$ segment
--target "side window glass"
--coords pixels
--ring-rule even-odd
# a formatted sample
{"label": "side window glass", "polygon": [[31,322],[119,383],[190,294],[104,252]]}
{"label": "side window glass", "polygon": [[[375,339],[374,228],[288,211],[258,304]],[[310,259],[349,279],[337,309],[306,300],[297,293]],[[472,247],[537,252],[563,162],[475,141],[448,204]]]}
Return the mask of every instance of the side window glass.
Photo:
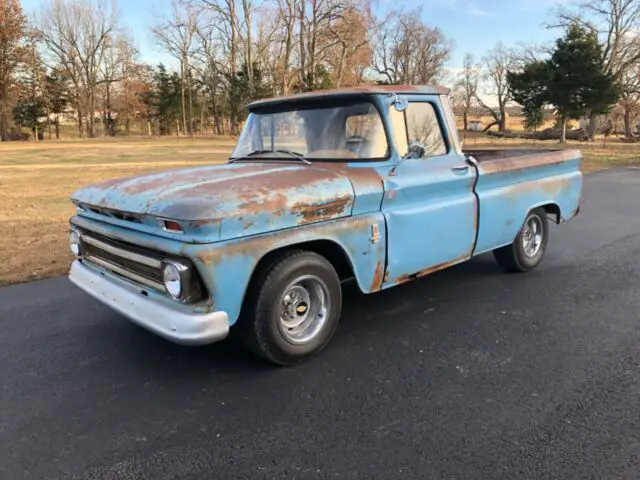
{"label": "side window glass", "polygon": [[437,115],[432,104],[425,102],[420,103],[410,103],[405,112],[406,118],[408,141],[410,143],[416,141],[420,142],[425,148],[425,157],[443,155],[447,153],[447,148],[440,125],[438,121]]}

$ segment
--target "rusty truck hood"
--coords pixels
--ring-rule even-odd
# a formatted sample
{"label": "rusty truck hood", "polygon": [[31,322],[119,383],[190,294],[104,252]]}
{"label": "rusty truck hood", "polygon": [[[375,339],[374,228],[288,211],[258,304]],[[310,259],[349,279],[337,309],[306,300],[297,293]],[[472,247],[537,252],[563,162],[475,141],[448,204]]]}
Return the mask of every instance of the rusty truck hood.
{"label": "rusty truck hood", "polygon": [[[338,218],[351,215],[356,193],[346,168],[266,162],[262,163],[242,163],[191,168],[109,181],[86,187],[74,193],[72,199],[81,206],[102,209],[112,212],[123,212],[130,218],[154,219],[158,217],[179,221],[186,232],[201,236],[205,231],[209,241],[229,239]],[[356,182],[362,184],[362,172],[356,172]],[[378,177],[377,193],[382,196],[382,185]]]}

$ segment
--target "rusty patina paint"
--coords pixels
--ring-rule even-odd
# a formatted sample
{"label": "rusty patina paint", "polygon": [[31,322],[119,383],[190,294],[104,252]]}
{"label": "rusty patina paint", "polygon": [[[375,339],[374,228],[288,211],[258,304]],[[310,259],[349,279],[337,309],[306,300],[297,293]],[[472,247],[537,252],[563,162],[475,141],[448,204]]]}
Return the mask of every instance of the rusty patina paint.
{"label": "rusty patina paint", "polygon": [[350,180],[350,169],[302,165],[290,162],[271,161],[254,164],[234,164],[222,166],[204,167],[147,175],[121,182],[89,186],[74,194],[74,200],[115,210],[179,221],[193,232],[185,232],[185,239],[197,240],[206,228],[208,242],[263,233],[350,215],[356,196],[354,185],[358,186],[365,199],[363,184],[377,182],[378,192],[382,190],[381,180],[370,171],[357,173]]}
{"label": "rusty patina paint", "polygon": [[382,258],[378,261],[372,282],[370,288],[370,292],[375,292],[380,290],[384,280],[385,274],[385,268],[384,261]]}
{"label": "rusty patina paint", "polygon": [[581,158],[580,150],[572,150],[554,149],[546,151],[524,150],[525,151],[509,150],[492,150],[488,149],[484,150],[464,151],[478,160],[481,174],[489,174],[521,170],[547,166],[559,165],[569,160]]}
{"label": "rusty patina paint", "polygon": [[321,90],[292,95],[259,100],[248,105],[249,110],[265,106],[288,102],[327,98],[343,96],[390,94],[396,93],[401,94],[413,94],[446,95],[451,91],[447,88],[439,85],[428,86],[410,85],[365,85],[361,86]]}
{"label": "rusty patina paint", "polygon": [[[379,282],[383,275],[386,255],[386,237],[384,229],[384,218],[380,211],[372,214],[353,217],[344,217],[327,222],[310,224],[272,234],[252,236],[220,243],[215,245],[202,245],[184,244],[180,249],[179,254],[192,259],[200,271],[204,281],[210,289],[213,300],[217,307],[229,312],[232,319],[237,314],[250,278],[261,259],[270,252],[281,248],[292,247],[311,241],[330,241],[343,250],[347,256],[353,268],[357,283],[364,292],[376,291],[380,289]],[[373,224],[377,224],[380,231],[380,240],[375,244],[371,242],[371,228]]]}
{"label": "rusty patina paint", "polygon": [[410,275],[404,275],[399,277],[395,279],[394,283],[397,285],[409,282],[409,281],[424,277],[428,275],[461,263],[468,259],[468,255],[464,255],[456,259],[433,266]]}
{"label": "rusty patina paint", "polygon": [[345,196],[331,201],[320,203],[306,203],[296,204],[291,207],[291,211],[294,215],[298,215],[302,217],[304,223],[309,223],[325,221],[334,218],[341,216],[351,205],[353,200],[352,196]]}
{"label": "rusty patina paint", "polygon": [[505,150],[498,151],[472,152],[478,161],[479,174],[475,190],[479,198],[480,220],[475,254],[480,254],[512,243],[523,224],[528,212],[535,208],[552,206],[554,210],[558,210],[563,218],[578,207],[582,189],[582,174],[579,168],[581,160],[580,152],[575,150],[563,150],[536,152],[531,150],[517,151],[512,154]]}
{"label": "rusty patina paint", "polygon": [[188,222],[188,225],[193,228],[200,228],[208,226],[213,226],[218,225],[222,222],[222,218],[210,218],[212,219],[207,219],[193,220]]}

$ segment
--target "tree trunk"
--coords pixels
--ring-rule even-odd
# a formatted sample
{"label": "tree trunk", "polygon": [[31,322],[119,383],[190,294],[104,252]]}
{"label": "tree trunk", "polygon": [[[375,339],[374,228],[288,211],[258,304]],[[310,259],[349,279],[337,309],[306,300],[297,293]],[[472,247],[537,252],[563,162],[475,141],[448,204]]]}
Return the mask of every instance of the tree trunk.
{"label": "tree trunk", "polygon": [[59,114],[56,114],[55,132],[56,139],[59,140]]}
{"label": "tree trunk", "polygon": [[594,140],[598,122],[599,120],[599,116],[597,115],[591,114],[589,118],[589,124],[587,130],[587,132],[590,138],[590,140]]}
{"label": "tree trunk", "polygon": [[291,8],[292,4],[292,0],[287,1],[288,10],[285,45],[285,50],[283,58],[282,83],[282,95],[286,95],[288,92],[288,78],[287,80],[292,47],[292,38],[293,24],[295,20],[295,4],[293,4],[293,8]]}
{"label": "tree trunk", "polygon": [[566,143],[566,132],[567,122],[567,118],[563,116],[561,120],[561,130],[560,143]]}
{"label": "tree trunk", "polygon": [[0,141],[6,141],[8,138],[8,122],[6,118],[5,108],[5,104],[4,99],[0,99]]}
{"label": "tree trunk", "polygon": [[468,131],[468,111],[464,111],[463,118],[463,127],[464,131]]}
{"label": "tree trunk", "polygon": [[303,89],[306,90],[305,84],[307,80],[306,75],[306,58],[305,35],[305,15],[306,1],[301,1],[300,4],[299,29],[300,58],[300,73],[301,81],[303,85]]}
{"label": "tree trunk", "polygon": [[202,101],[201,113],[200,118],[200,126],[199,133],[202,134],[205,130],[205,126],[204,128],[205,122],[205,103],[206,102]]}
{"label": "tree trunk", "polygon": [[48,137],[50,141],[52,137],[51,124],[51,120],[50,116],[51,114],[48,103],[47,101],[46,112],[47,110],[47,123]]}
{"label": "tree trunk", "polygon": [[185,102],[185,61],[183,56],[181,63],[181,100],[182,122],[182,127],[183,133],[187,131],[186,113]]}
{"label": "tree trunk", "polygon": [[152,135],[152,130],[151,121],[147,120],[147,122],[148,136],[151,137]]}
{"label": "tree trunk", "polygon": [[194,136],[193,113],[193,101],[192,97],[191,78],[190,72],[187,63],[187,85],[188,91],[189,113],[189,132],[190,136]]}
{"label": "tree trunk", "polygon": [[251,4],[246,0],[242,1],[243,6],[247,35],[245,49],[246,66],[248,83],[249,98],[253,99],[255,90],[254,89],[253,61],[252,48],[252,33]]}
{"label": "tree trunk", "polygon": [[[231,63],[230,65],[232,85],[232,91],[237,91],[237,53],[236,49],[237,45],[237,28],[236,21],[235,4],[234,0],[228,0],[230,21],[231,25],[230,52],[230,57]],[[231,126],[232,134],[237,130],[237,108],[235,95],[231,95],[231,103],[230,107],[231,119]]]}
{"label": "tree trunk", "polygon": [[89,138],[94,138],[95,134],[94,120],[95,110],[95,99],[92,88],[89,94],[89,106],[87,118],[87,131]]}
{"label": "tree trunk", "polygon": [[126,117],[125,122],[125,132],[128,137],[130,134],[130,115],[128,99],[128,71],[127,60],[123,64],[123,77],[124,99],[124,109]]}
{"label": "tree trunk", "polygon": [[633,137],[633,133],[631,125],[631,112],[628,104],[625,101],[624,112],[624,134],[626,138],[631,138]]}
{"label": "tree trunk", "polygon": [[501,132],[506,132],[506,110],[504,106],[501,106],[499,112],[500,117],[498,121],[498,125],[500,133]]}

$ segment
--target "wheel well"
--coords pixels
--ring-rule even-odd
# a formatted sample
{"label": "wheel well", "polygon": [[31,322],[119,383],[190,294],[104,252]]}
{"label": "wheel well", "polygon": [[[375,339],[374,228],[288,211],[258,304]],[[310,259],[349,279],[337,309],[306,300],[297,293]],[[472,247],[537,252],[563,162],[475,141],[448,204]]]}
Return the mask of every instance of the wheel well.
{"label": "wheel well", "polygon": [[252,275],[252,280],[254,275],[274,258],[280,255],[284,252],[292,250],[305,250],[314,252],[326,258],[332,265],[336,271],[341,281],[347,280],[354,277],[354,271],[351,263],[346,253],[342,247],[334,241],[328,240],[317,240],[291,245],[274,250],[265,255],[258,263]]}
{"label": "wheel well", "polygon": [[556,216],[555,217],[555,223],[559,224],[561,220],[561,214],[560,207],[556,204],[551,203],[553,204],[548,204],[541,207],[545,210],[547,214]]}

